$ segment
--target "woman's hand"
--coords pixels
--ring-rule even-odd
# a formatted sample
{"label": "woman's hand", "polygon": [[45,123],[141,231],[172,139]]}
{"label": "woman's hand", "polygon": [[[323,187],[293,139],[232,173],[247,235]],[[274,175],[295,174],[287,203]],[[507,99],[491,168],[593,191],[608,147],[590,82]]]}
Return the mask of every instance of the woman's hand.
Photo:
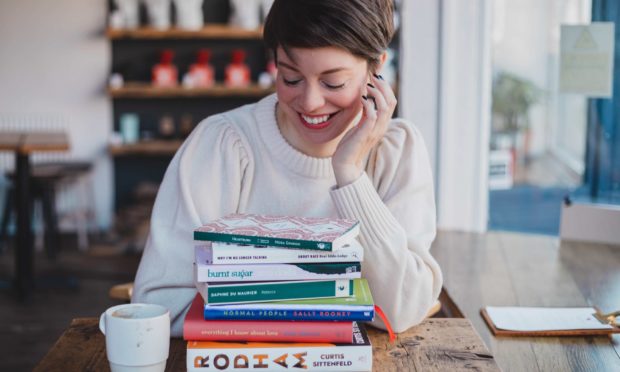
{"label": "woman's hand", "polygon": [[359,123],[348,131],[341,140],[332,158],[332,164],[338,187],[346,186],[359,178],[364,170],[364,162],[371,149],[381,140],[386,131],[396,106],[397,100],[389,84],[379,75],[373,75],[371,84],[367,85],[367,96],[361,97],[363,108],[362,117]]}

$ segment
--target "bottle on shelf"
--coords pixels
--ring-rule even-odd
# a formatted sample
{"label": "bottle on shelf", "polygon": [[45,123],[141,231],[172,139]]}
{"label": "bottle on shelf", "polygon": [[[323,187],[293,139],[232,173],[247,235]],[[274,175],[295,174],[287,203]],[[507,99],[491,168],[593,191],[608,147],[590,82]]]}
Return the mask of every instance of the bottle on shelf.
{"label": "bottle on shelf", "polygon": [[174,119],[171,115],[167,114],[160,117],[158,129],[159,137],[165,139],[172,139],[175,134],[175,126]]}
{"label": "bottle on shelf", "polygon": [[277,68],[275,63],[273,59],[270,59],[266,66],[266,70],[260,73],[258,80],[258,85],[263,88],[268,88],[272,87],[275,83],[277,76]]}
{"label": "bottle on shelf", "polygon": [[108,81],[108,86],[112,89],[119,89],[123,87],[124,85],[124,78],[122,74],[118,73],[112,73],[109,78]]}
{"label": "bottle on shelf", "polygon": [[176,66],[172,62],[175,53],[171,50],[166,49],[161,52],[160,57],[160,62],[153,67],[152,72],[152,85],[159,87],[167,87],[176,86],[178,83],[178,71]]}
{"label": "bottle on shelf", "polygon": [[180,137],[184,139],[184,138],[188,137],[192,130],[193,130],[194,126],[193,116],[191,114],[187,113],[181,116],[179,127],[179,133]]}
{"label": "bottle on shelf", "polygon": [[135,113],[122,113],[119,119],[120,123],[119,125],[123,143],[130,144],[138,142],[140,135],[140,121],[139,116]]}
{"label": "bottle on shelf", "polygon": [[225,72],[225,85],[229,87],[245,87],[249,85],[251,81],[250,76],[250,71],[249,67],[245,63],[246,52],[242,50],[238,49],[232,52],[232,56],[231,61],[226,67]]}
{"label": "bottle on shelf", "polygon": [[197,59],[195,63],[190,66],[189,70],[183,78],[183,85],[188,88],[197,87],[210,87],[214,85],[215,81],[214,67],[208,63],[212,53],[207,49],[200,49],[197,54]]}

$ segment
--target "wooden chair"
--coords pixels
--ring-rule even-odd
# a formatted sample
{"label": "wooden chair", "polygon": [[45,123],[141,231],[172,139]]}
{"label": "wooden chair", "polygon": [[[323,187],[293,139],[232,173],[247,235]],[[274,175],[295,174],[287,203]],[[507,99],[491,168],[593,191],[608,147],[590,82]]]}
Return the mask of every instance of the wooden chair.
{"label": "wooden chair", "polygon": [[125,283],[113,286],[109,291],[109,296],[111,299],[124,301],[126,302],[130,302],[133,290],[134,282],[128,282],[130,283]]}
{"label": "wooden chair", "polygon": [[[61,162],[57,163],[42,163],[33,165],[31,177],[32,191],[34,200],[40,200],[43,214],[44,236],[44,246],[48,257],[54,259],[57,255],[60,248],[58,217],[56,206],[56,194],[61,185],[73,183],[80,177],[89,173],[91,169],[91,164],[87,162]],[[0,242],[6,240],[8,227],[13,207],[13,202],[15,191],[12,185],[7,191],[4,205],[4,209],[0,223]],[[88,245],[87,234],[86,218],[81,218],[79,226],[78,235],[81,249]],[[10,179],[14,179],[14,174],[10,173],[6,175]]]}

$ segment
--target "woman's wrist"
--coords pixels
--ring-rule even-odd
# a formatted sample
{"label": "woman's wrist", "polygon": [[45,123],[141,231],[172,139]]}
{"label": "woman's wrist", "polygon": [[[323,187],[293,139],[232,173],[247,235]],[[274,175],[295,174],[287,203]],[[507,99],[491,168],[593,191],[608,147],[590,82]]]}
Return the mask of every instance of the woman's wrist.
{"label": "woman's wrist", "polygon": [[336,165],[332,164],[333,168],[338,189],[339,188],[344,187],[356,181],[360,177],[363,172],[363,170],[358,167],[354,165]]}

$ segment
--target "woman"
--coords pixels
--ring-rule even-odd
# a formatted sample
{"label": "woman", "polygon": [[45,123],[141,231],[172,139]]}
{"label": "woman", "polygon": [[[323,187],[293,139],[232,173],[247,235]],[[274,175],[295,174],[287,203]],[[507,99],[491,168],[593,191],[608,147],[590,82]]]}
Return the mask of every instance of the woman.
{"label": "woman", "polygon": [[[193,132],[174,157],[164,177],[153,211],[150,236],[136,277],[133,301],[163,304],[171,310],[172,336],[181,336],[184,314],[196,293],[192,277],[193,247],[192,232],[198,226],[232,212],[242,212],[277,215],[336,216],[360,220],[362,228],[359,240],[365,250],[363,273],[368,280],[376,303],[382,307],[394,330],[400,332],[421,321],[438,296],[442,283],[441,271],[429,251],[435,232],[435,210],[431,170],[422,137],[410,123],[392,117],[397,101],[390,87],[377,73],[386,59],[385,51],[393,33],[391,0],[275,0],[264,28],[265,43],[274,51],[278,68],[276,93],[256,103],[207,118]],[[384,327],[379,320],[375,326]]]}

